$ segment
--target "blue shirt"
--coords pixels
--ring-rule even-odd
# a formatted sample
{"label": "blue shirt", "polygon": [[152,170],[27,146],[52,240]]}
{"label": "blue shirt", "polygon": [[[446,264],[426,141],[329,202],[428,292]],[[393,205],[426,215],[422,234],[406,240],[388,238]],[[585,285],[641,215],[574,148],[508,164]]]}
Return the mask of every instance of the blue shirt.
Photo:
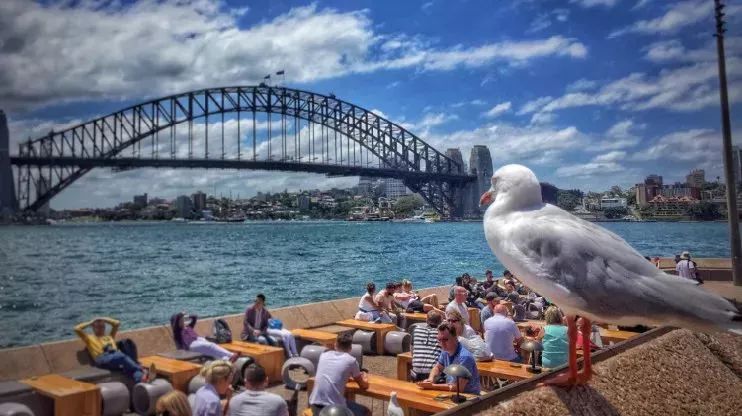
{"label": "blue shirt", "polygon": [[500,314],[495,314],[492,317],[486,320],[484,325],[485,337],[485,341],[490,351],[496,359],[511,361],[517,359],[519,355],[514,351],[513,341],[521,337],[520,331],[514,321]]}
{"label": "blue shirt", "polygon": [[[458,342],[458,344],[456,351],[452,356],[447,351],[443,351],[442,350],[437,362],[445,368],[452,364],[458,364],[463,366],[468,369],[472,376],[468,381],[462,393],[480,394],[480,387],[479,376],[474,356]],[[446,375],[446,382],[450,384],[456,384],[456,377]]]}
{"label": "blue shirt", "polygon": [[542,358],[542,365],[548,368],[552,368],[566,363],[568,359],[568,340],[567,327],[563,325],[545,325],[544,328],[543,347]]}
{"label": "blue shirt", "polygon": [[193,416],[222,416],[222,411],[219,396],[215,388],[210,384],[206,384],[197,390],[194,403]]}

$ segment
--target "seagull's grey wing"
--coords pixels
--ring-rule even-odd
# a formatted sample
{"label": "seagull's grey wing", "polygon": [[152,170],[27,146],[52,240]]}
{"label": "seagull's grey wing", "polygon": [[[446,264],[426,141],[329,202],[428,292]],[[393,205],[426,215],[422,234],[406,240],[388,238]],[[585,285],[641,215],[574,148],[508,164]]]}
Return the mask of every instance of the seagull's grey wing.
{"label": "seagull's grey wing", "polygon": [[601,227],[573,216],[553,206],[546,206],[539,210],[519,212],[508,217],[499,233],[503,254],[524,267],[526,274],[534,276],[537,286],[548,283],[557,287],[559,294],[555,300],[570,303],[571,307],[608,319],[619,319],[624,317],[643,318],[647,321],[682,320],[688,322],[727,319],[734,315],[735,308],[729,302],[718,296],[702,290],[689,281],[668,275],[657,269],[620,237]]}

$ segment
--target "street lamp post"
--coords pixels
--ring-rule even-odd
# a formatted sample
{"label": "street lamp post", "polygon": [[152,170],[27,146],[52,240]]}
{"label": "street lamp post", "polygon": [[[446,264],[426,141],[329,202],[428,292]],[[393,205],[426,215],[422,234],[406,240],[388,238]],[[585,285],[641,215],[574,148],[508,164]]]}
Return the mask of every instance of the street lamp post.
{"label": "street lamp post", "polygon": [[742,286],[742,243],[740,239],[735,179],[733,162],[729,104],[728,103],[726,71],[724,48],[724,27],[723,14],[724,5],[721,0],[714,0],[715,8],[716,30],[715,36],[717,41],[718,65],[720,88],[720,98],[722,122],[724,166],[726,178],[728,223],[729,227],[733,282],[737,286]]}

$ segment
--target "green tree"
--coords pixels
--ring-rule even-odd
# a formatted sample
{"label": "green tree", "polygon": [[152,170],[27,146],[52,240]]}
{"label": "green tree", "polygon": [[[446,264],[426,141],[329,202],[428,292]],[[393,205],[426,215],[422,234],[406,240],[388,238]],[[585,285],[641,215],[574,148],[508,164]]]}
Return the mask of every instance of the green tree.
{"label": "green tree", "polygon": [[581,203],[581,199],[583,194],[580,190],[574,189],[572,190],[559,190],[557,194],[557,205],[561,208],[568,211],[572,211]]}
{"label": "green tree", "polygon": [[421,208],[424,204],[424,200],[419,195],[415,194],[414,195],[404,196],[397,199],[396,203],[393,208],[395,215],[404,217],[411,216],[417,209]]}
{"label": "green tree", "polygon": [[706,221],[720,219],[722,216],[718,209],[717,205],[707,201],[703,201],[696,204],[690,205],[686,212],[688,216],[695,220]]}
{"label": "green tree", "polygon": [[611,208],[604,209],[603,212],[606,218],[610,219],[614,219],[621,218],[624,216],[628,215],[628,211],[627,208],[623,207],[615,207]]}

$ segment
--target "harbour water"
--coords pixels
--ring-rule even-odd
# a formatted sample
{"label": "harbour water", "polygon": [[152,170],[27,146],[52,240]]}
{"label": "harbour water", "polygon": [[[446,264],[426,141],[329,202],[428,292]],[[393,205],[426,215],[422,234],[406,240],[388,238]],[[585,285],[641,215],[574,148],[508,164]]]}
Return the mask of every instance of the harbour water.
{"label": "harbour water", "polygon": [[[100,315],[112,316],[122,320],[124,329],[167,323],[170,314],[183,310],[203,316],[210,316],[241,312],[258,292],[268,296],[268,308],[360,295],[369,280],[378,284],[410,277],[418,288],[448,284],[465,271],[479,278],[488,267],[498,275],[504,270],[486,245],[481,223],[449,223],[417,224],[350,222],[281,222],[275,223],[225,224],[117,223],[28,227],[0,227],[0,348],[73,337],[73,324]],[[600,224],[620,235],[646,256],[670,256],[688,249],[696,257],[729,257],[727,225],[723,223],[658,223],[606,223]]]}

